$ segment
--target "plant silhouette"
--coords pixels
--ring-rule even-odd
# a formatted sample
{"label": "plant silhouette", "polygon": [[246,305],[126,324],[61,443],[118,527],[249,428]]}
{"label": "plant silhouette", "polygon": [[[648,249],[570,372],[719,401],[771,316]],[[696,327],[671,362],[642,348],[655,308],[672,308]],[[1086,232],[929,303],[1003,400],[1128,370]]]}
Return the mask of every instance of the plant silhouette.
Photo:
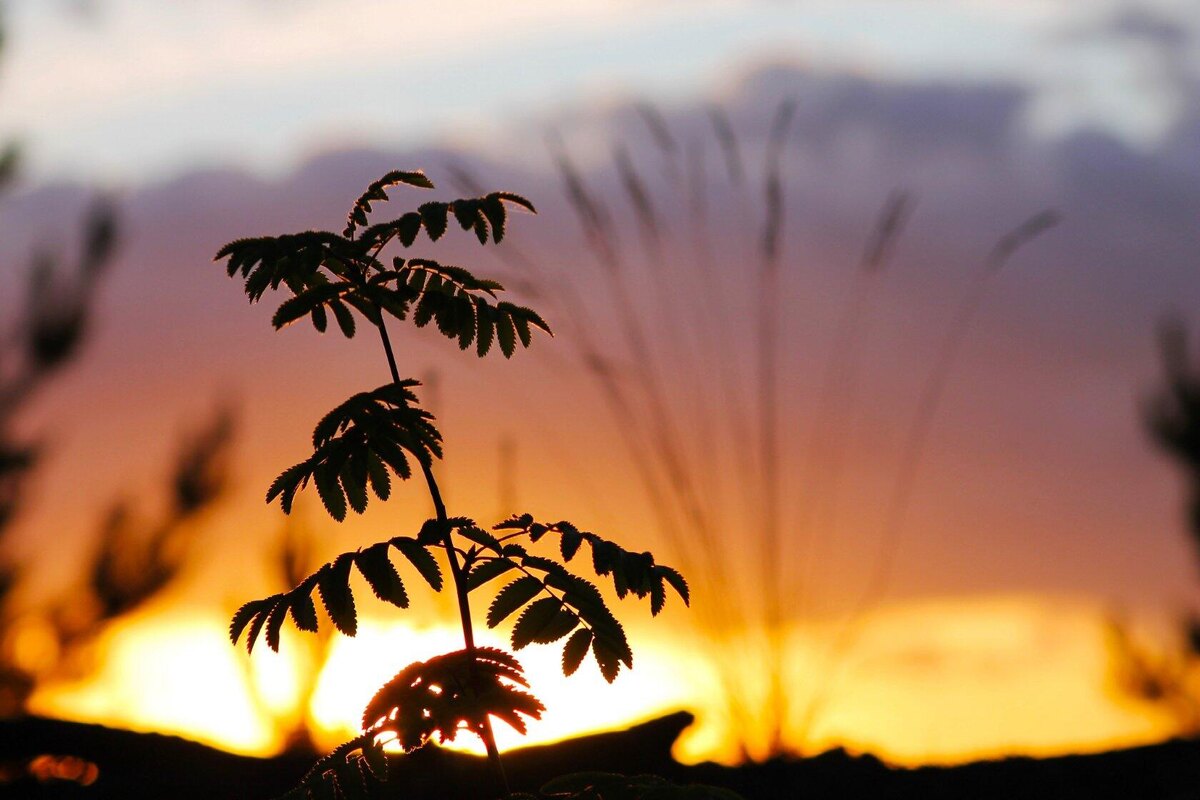
{"label": "plant silhouette", "polygon": [[[844,263],[854,271],[816,382],[812,414],[797,413],[807,379],[796,370],[824,339],[794,303],[807,300],[791,294],[819,259],[797,229],[796,205],[806,203],[795,178],[804,169],[793,140],[811,125],[793,98],[785,96],[755,117],[744,135],[724,108],[710,105],[704,130],[682,114],[673,129],[666,115],[647,102],[631,107],[641,125],[616,131],[611,164],[574,159],[566,134],[551,130],[546,145],[595,272],[587,277],[549,270],[545,253],[511,247],[500,253],[507,266],[554,288],[552,298],[579,363],[605,405],[630,472],[640,484],[658,534],[705,601],[695,604],[697,646],[718,676],[730,757],[752,760],[813,753],[811,734],[864,621],[888,592],[920,470],[959,349],[1007,260],[1058,220],[1053,210],[1039,213],[1005,234],[987,256],[955,310],[924,380],[902,440],[875,552],[863,564],[863,586],[842,602],[847,576],[837,575],[838,590],[829,592],[828,562],[847,535],[838,529],[863,400],[883,396],[866,385],[871,375],[868,345],[878,322],[880,293],[915,204],[910,192],[890,191],[860,255]],[[459,166],[456,183],[473,192],[480,182]],[[598,294],[611,303],[611,316],[599,309]],[[602,291],[580,291],[592,279]],[[815,620],[837,615],[836,627]],[[645,180],[661,167],[662,181]],[[870,534],[859,521],[856,538]]]}
{"label": "plant silhouette", "polygon": [[[322,672],[331,659],[335,640],[333,626],[325,626],[315,635],[296,643],[291,652],[301,665],[295,672],[296,684],[286,707],[282,708],[271,702],[263,691],[264,687],[256,675],[253,663],[248,660],[236,662],[242,669],[244,682],[258,713],[269,720],[274,727],[283,732],[284,750],[312,754],[322,751],[317,744],[318,728],[311,712]],[[300,583],[323,563],[314,555],[319,535],[307,522],[304,513],[294,513],[286,517],[266,560],[271,588],[284,591]]]}
{"label": "plant silhouette", "polygon": [[[1168,714],[1178,732],[1184,735],[1200,734],[1200,618],[1193,612],[1181,624],[1174,642],[1165,647],[1154,648],[1139,642],[1127,624],[1112,618],[1108,625],[1109,648],[1113,656],[1111,670],[1117,686],[1128,695]],[[1184,325],[1175,320],[1163,325],[1160,331],[1160,347],[1165,375],[1163,385],[1150,399],[1143,410],[1146,425],[1155,442],[1183,468],[1186,490],[1187,527],[1196,555],[1200,558],[1200,376]]]}
{"label": "plant silhouette", "polygon": [[[24,565],[8,551],[8,538],[26,505],[29,482],[40,464],[43,446],[20,431],[20,424],[30,406],[81,353],[94,313],[97,290],[115,255],[119,231],[112,202],[102,199],[94,202],[84,221],[73,266],[47,251],[34,254],[25,281],[26,300],[15,319],[5,320],[0,335],[0,628],[10,632],[18,615],[15,590],[23,578]],[[38,677],[14,658],[7,637],[0,637],[0,718],[21,713]],[[11,146],[0,151],[0,191],[6,190],[17,172],[18,150]]]}
{"label": "plant silhouette", "polygon": [[[79,220],[45,219],[44,239],[24,265],[5,264],[14,279],[0,321],[0,719],[38,722],[30,703],[34,691],[51,682],[78,679],[95,668],[102,634],[117,620],[146,607],[184,568],[199,518],[218,500],[226,483],[232,416],[219,409],[206,424],[181,441],[164,475],[166,507],[157,517],[145,518],[131,499],[116,500],[94,526],[98,544],[84,557],[72,582],[49,597],[38,596],[37,559],[64,557],[61,535],[43,536],[36,550],[22,555],[16,547],[18,528],[33,509],[34,488],[67,420],[57,419],[43,430],[30,431],[29,421],[42,401],[85,355],[93,340],[102,288],[114,268],[125,237],[124,215],[114,197],[101,193],[94,196]],[[96,764],[61,752],[69,748],[57,744],[47,752],[13,759],[9,750],[0,769],[11,792],[39,791],[45,768],[58,779],[87,784],[96,778]],[[0,196],[7,197],[22,173],[23,148],[5,140],[0,146]],[[39,629],[48,645],[32,657],[19,646],[24,633]],[[0,12],[0,52],[7,46],[7,14]],[[26,740],[16,733],[7,744]]]}
{"label": "plant silhouette", "polygon": [[483,243],[503,241],[510,206],[534,212],[533,204],[517,194],[499,192],[447,202],[427,202],[390,221],[371,224],[372,204],[386,202],[391,187],[435,188],[423,172],[392,171],[370,185],[352,206],[342,233],[319,231],[236,240],[216,253],[230,277],[240,276],[252,304],[270,289],[290,293],[271,319],[276,330],[306,318],[322,333],[328,330],[331,315],[344,338],[356,336],[359,318],[378,331],[392,382],[354,395],[325,415],[313,429],[313,455],[282,472],[269,488],[267,498],[289,513],[299,492],[313,485],[329,515],[338,521],[366,510],[371,496],[387,501],[394,477],[405,481],[420,472],[436,512],[414,535],[399,535],[336,557],[288,591],[244,604],[234,615],[229,632],[235,644],[244,636],[250,651],[261,636],[275,650],[287,617],[302,631],[318,631],[317,597],[337,630],[353,637],[358,620],[351,574],[358,571],[377,598],[403,609],[409,605],[409,587],[393,559],[394,555],[435,593],[446,584],[439,558],[448,565],[465,648],[405,667],[375,695],[363,715],[363,733],[321,760],[293,792],[298,798],[371,795],[388,779],[385,744],[412,751],[436,737],[445,742],[465,730],[482,738],[498,783],[508,789],[490,721],[493,716],[523,733],[527,719],[538,719],[545,707],[531,694],[518,659],[504,651],[476,646],[470,595],[504,577],[504,583],[487,610],[486,624],[493,629],[512,618],[511,648],[564,641],[562,668],[570,676],[590,653],[609,682],[634,662],[626,634],[596,585],[567,566],[589,566],[594,577],[609,580],[618,597],[648,598],[653,615],[662,611],[670,588],[687,604],[688,585],[678,571],[565,521],[541,523],[528,514],[512,516],[487,530],[469,518],[449,515],[433,471],[434,461],[443,457],[442,438],[433,415],[419,404],[417,380],[402,378],[386,325],[387,318],[429,326],[481,357],[498,350],[507,358],[532,343],[534,330],[550,334],[549,326],[534,310],[499,299],[502,285],[428,258],[384,257],[384,250],[412,248],[423,230],[431,243],[446,235],[452,220]]}

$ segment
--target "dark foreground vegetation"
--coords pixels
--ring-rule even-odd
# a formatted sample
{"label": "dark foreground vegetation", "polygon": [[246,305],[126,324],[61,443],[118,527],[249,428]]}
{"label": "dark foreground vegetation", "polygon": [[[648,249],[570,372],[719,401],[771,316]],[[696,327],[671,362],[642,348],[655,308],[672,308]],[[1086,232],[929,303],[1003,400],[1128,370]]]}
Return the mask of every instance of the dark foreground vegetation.
{"label": "dark foreground vegetation", "polygon": [[[1052,798],[1171,800],[1200,797],[1200,739],[1189,739],[1098,754],[1037,759],[1011,758],[950,767],[894,768],[871,756],[854,756],[840,750],[801,760],[776,759],[766,763],[731,768],[712,764],[684,766],[671,759],[670,746],[693,719],[682,711],[623,731],[581,737],[553,745],[522,748],[505,755],[505,765],[513,790],[534,790],[551,777],[567,772],[604,770],[629,774],[653,773],[682,784],[700,783],[729,788],[752,800],[781,798],[902,800]],[[8,782],[0,784],[0,798],[86,798],[172,798],[179,800],[222,798],[267,799],[289,790],[311,766],[312,754],[303,753],[264,759],[236,756],[178,738],[39,718],[0,720],[0,769]],[[393,760],[390,787],[398,798],[413,800],[486,800],[489,781],[487,760],[430,746]],[[31,760],[48,753],[78,758],[97,766],[89,787],[71,780],[29,777],[26,769]]]}

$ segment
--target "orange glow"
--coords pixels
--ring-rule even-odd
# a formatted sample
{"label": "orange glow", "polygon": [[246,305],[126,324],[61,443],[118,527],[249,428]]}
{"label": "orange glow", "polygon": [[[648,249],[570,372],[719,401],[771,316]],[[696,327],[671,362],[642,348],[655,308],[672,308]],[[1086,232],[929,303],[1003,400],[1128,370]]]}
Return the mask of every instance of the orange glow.
{"label": "orange glow", "polygon": [[[828,704],[808,733],[806,752],[841,745],[903,764],[954,762],[1013,753],[1044,755],[1148,742],[1170,735],[1169,722],[1139,712],[1106,693],[1106,654],[1098,607],[1032,596],[931,601],[887,608],[869,619],[852,653],[832,672],[825,667],[832,626],[796,629],[790,638],[795,674],[790,736],[797,747],[806,700],[828,690]],[[172,732],[248,754],[270,754],[282,747],[284,734],[272,723],[294,706],[300,660],[290,657],[287,635],[280,654],[257,650],[244,670],[245,652],[228,644],[222,618],[176,613],[138,618],[112,630],[104,644],[108,656],[96,676],[82,684],[47,686],[33,698],[36,712],[145,730]],[[631,629],[636,667],[609,686],[590,661],[570,679],[561,676],[559,647],[531,647],[518,654],[547,713],[524,738],[500,725],[497,733],[502,748],[553,741],[573,735],[619,727],[682,707],[696,712],[699,721],[680,742],[676,756],[688,763],[710,758],[731,763],[737,756],[714,673],[694,641],[684,631],[647,632]],[[328,748],[357,732],[358,714],[375,689],[406,664],[462,646],[455,628],[386,624],[367,618],[355,639],[337,639],[308,711],[319,727],[319,744]],[[504,646],[503,639],[481,631],[480,644]],[[746,680],[759,680],[762,671],[747,667]],[[752,666],[753,648],[746,643],[747,662]]]}
{"label": "orange glow", "polygon": [[28,766],[28,772],[41,782],[58,781],[67,781],[77,783],[83,786],[88,786],[94,783],[99,776],[99,769],[94,763],[74,757],[61,757],[50,755],[42,755],[33,759]]}
{"label": "orange glow", "polygon": [[[619,727],[633,721],[689,705],[688,683],[675,677],[669,653],[647,644],[639,649],[635,643],[636,669],[621,675],[613,686],[607,685],[593,664],[585,664],[576,675],[565,679],[561,673],[561,647],[531,647],[518,653],[535,693],[548,709],[541,720],[530,723],[529,735],[523,737],[503,725],[496,726],[497,743],[503,748],[556,741],[574,735]],[[314,698],[314,715],[332,746],[358,732],[359,714],[376,690],[406,664],[463,647],[459,631],[446,627],[417,630],[401,625],[367,624],[355,638],[338,640]],[[507,643],[492,632],[480,631],[476,639],[481,646],[506,647]],[[466,736],[454,745],[482,753],[479,743]]]}
{"label": "orange glow", "polygon": [[932,601],[884,610],[873,618],[852,655],[825,714],[812,734],[820,749],[841,743],[857,751],[868,751],[900,764],[951,763],[1011,754],[1048,755],[1133,745],[1159,740],[1172,734],[1167,719],[1154,719],[1109,693],[1108,658],[1098,605],[1024,597],[1005,597],[977,600]]}
{"label": "orange glow", "polygon": [[100,645],[106,656],[96,675],[80,683],[46,686],[31,698],[31,710],[38,713],[141,730],[176,734],[245,754],[269,754],[281,746],[283,740],[256,711],[236,661],[238,652],[228,644],[224,622],[215,616],[176,613],[132,618],[108,631]]}

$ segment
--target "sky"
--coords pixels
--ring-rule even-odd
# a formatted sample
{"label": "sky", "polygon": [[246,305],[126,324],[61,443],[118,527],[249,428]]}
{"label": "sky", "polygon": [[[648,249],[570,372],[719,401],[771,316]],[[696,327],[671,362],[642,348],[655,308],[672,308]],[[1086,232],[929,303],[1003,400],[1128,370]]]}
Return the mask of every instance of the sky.
{"label": "sky", "polygon": [[[29,140],[33,174],[99,176],[124,182],[175,174],[186,164],[230,163],[253,170],[279,172],[332,143],[408,143],[447,139],[486,145],[497,128],[638,93],[652,93],[662,103],[727,90],[749,65],[773,58],[797,60],[818,71],[847,71],[897,78],[950,78],[956,81],[1009,80],[1032,86],[1040,93],[1032,124],[1048,134],[1095,122],[1145,144],[1162,132],[1181,100],[1162,78],[1196,60],[1194,38],[1188,37],[1185,0],[1133,6],[1112,2],[922,2],[914,0],[845,3],[592,1],[554,6],[534,0],[506,4],[502,10],[486,2],[454,2],[423,8],[384,2],[228,0],[186,4],[12,2],[9,9],[11,37],[5,64],[1,121]],[[1168,16],[1165,31],[1155,15],[1160,6]]]}
{"label": "sky", "polygon": [[[559,334],[506,363],[476,362],[425,331],[398,334],[407,370],[421,378],[449,437],[445,479],[450,502],[485,520],[508,513],[506,502],[579,521],[675,559],[707,557],[665,534],[593,374],[581,364],[590,346],[605,354],[651,430],[653,390],[666,400],[691,479],[703,491],[735,598],[756,611],[761,574],[754,465],[741,427],[753,421],[755,324],[765,308],[754,279],[764,210],[762,165],[780,105],[796,103],[779,168],[786,205],[779,289],[779,430],[785,539],[775,565],[786,578],[797,708],[832,685],[828,713],[802,735],[821,745],[845,742],[907,762],[1143,742],[1167,731],[1167,722],[1114,697],[1105,679],[1103,617],[1119,611],[1160,625],[1198,597],[1194,561],[1184,538],[1179,477],[1148,440],[1138,414],[1159,376],[1154,329],[1169,312],[1194,322],[1200,232],[1200,24],[1182,3],[923,2],[447,3],[426,10],[385,2],[12,3],[0,82],[0,130],[22,139],[27,159],[21,190],[0,206],[0,258],[18,266],[40,245],[67,251],[59,233],[96,191],[116,191],[127,236],[86,355],[24,420],[54,443],[40,485],[71,486],[71,503],[52,503],[45,488],[17,534],[44,595],[72,581],[72,559],[41,557],[49,539],[79,557],[101,508],[117,493],[150,496],[177,434],[224,399],[239,408],[238,489],[209,521],[195,566],[157,605],[109,633],[109,659],[88,679],[47,689],[36,700],[44,711],[182,732],[257,753],[278,745],[265,715],[176,704],[179,633],[217,661],[186,658],[208,678],[243,675],[222,639],[223,617],[266,581],[256,558],[281,522],[260,491],[282,467],[302,458],[308,426],[346,394],[386,375],[374,350],[297,327],[272,335],[268,307],[250,307],[210,258],[230,238],[339,225],[362,186],[390,169],[423,167],[449,199],[457,168],[533,198],[541,214],[515,219],[506,257],[453,240],[438,256],[492,271],[550,319]],[[659,640],[650,621],[630,612],[650,652],[613,703],[578,712],[600,725],[684,704],[704,711],[688,757],[729,756],[710,662],[688,654],[730,641],[680,623]],[[918,458],[904,466],[903,446],[950,331],[997,238],[1045,207],[1063,218],[990,279],[960,339]],[[614,220],[629,306],[650,336],[644,352],[629,347],[611,274],[587,247],[553,164],[554,147],[568,153]],[[914,198],[912,217],[885,271],[865,278],[858,261],[880,207],[895,188]],[[410,487],[395,508],[322,528],[333,554],[425,517],[424,500]],[[662,229],[652,242],[631,212],[612,159],[622,145],[645,182]],[[709,111],[720,107],[739,137],[745,177],[726,173]],[[913,478],[903,524],[889,535],[887,501],[906,476]],[[320,712],[336,734],[355,716],[354,698]],[[860,625],[853,610],[866,601],[870,614],[845,655],[827,651]],[[502,480],[504,442],[516,442],[515,481]],[[643,105],[665,122],[674,146],[655,138]],[[857,312],[857,332],[839,352],[838,325]],[[988,708],[988,723],[968,730],[961,709]],[[696,578],[700,620],[718,602]],[[408,635],[437,637],[430,611]],[[144,671],[131,698],[129,663]],[[569,733],[558,720],[534,736]],[[663,692],[673,670],[690,676]],[[704,186],[701,215],[691,182]]]}

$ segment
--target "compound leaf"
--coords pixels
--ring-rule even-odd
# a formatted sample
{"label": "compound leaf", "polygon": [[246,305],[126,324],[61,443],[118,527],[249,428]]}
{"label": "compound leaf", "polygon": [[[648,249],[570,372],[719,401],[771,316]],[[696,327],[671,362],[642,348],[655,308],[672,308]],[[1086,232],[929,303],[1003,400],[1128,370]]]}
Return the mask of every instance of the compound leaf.
{"label": "compound leaf", "polygon": [[411,246],[414,242],[421,228],[422,220],[420,214],[414,212],[410,212],[401,217],[397,224],[397,235],[401,242],[406,247]]}
{"label": "compound leaf", "polygon": [[380,542],[355,555],[355,564],[371,588],[377,598],[393,604],[401,608],[408,608],[409,600],[402,580],[391,561],[389,555],[389,542]]}
{"label": "compound leaf", "polygon": [[657,616],[663,609],[665,605],[666,595],[662,581],[651,583],[650,591],[651,605],[651,612],[652,616]]}
{"label": "compound leaf", "polygon": [[[231,621],[229,631],[230,641],[236,645],[242,633],[252,621],[267,614],[275,602],[280,599],[282,595],[275,595],[269,598],[247,602],[236,611]],[[252,649],[253,641],[261,627],[261,622],[252,628],[252,633],[247,642],[248,648]]]}
{"label": "compound leaf", "polygon": [[347,457],[340,474],[340,482],[350,506],[356,513],[361,514],[365,512],[368,501],[367,488],[367,476],[366,453],[362,452],[358,454],[351,452]]}
{"label": "compound leaf", "polygon": [[313,478],[318,490],[318,494],[329,515],[339,522],[344,521],[347,513],[347,502],[337,475],[329,469],[327,464],[321,464],[313,471]]}
{"label": "compound leaf", "polygon": [[531,643],[540,641],[544,631],[548,630],[554,623],[563,607],[560,599],[547,597],[536,601],[531,604],[523,611],[513,629],[511,638],[513,650],[520,650]]}
{"label": "compound leaf", "polygon": [[314,603],[311,597],[312,584],[302,585],[290,593],[290,610],[292,618],[298,629],[302,631],[313,632],[318,631],[318,619]]}
{"label": "compound leaf", "polygon": [[443,584],[442,573],[437,561],[425,545],[410,537],[396,537],[390,540],[390,544],[400,551],[417,570],[434,591],[440,591]]}
{"label": "compound leaf", "polygon": [[333,300],[329,304],[333,311],[336,320],[343,334],[347,338],[353,338],[356,331],[356,325],[352,314],[345,304],[337,300]]}
{"label": "compound leaf", "polygon": [[371,210],[371,202],[387,200],[386,188],[399,184],[405,184],[416,187],[432,189],[435,185],[420,171],[391,171],[378,180],[369,185],[367,189],[357,200],[348,215],[347,225],[342,234],[347,238],[353,237],[357,227],[367,225],[367,216]]}
{"label": "compound leaf", "polygon": [[395,741],[408,752],[420,747],[436,734],[442,742],[453,740],[461,729],[483,734],[488,716],[496,716],[522,733],[526,730],[525,718],[540,718],[545,706],[522,688],[528,686],[520,664],[509,654],[494,648],[479,648],[450,653],[409,665],[379,690],[364,709],[362,727],[378,741],[386,734],[395,737]]}
{"label": "compound leaf", "polygon": [[465,231],[473,229],[479,215],[479,211],[477,202],[472,200],[463,199],[451,202],[451,208],[457,221],[462,229]]}
{"label": "compound leaf", "polygon": [[381,501],[385,501],[390,497],[391,483],[389,473],[386,466],[376,453],[369,451],[366,455],[367,474],[372,490]]}
{"label": "compound leaf", "polygon": [[654,569],[656,575],[663,579],[672,586],[686,605],[690,605],[690,594],[688,585],[685,579],[679,572],[672,568],[664,565],[656,565]]}
{"label": "compound leaf", "polygon": [[621,662],[621,656],[617,649],[613,647],[611,642],[599,637],[594,637],[592,643],[593,653],[603,676],[607,682],[612,683],[619,673]]}
{"label": "compound leaf", "polygon": [[444,203],[433,202],[422,204],[418,209],[418,213],[427,233],[432,241],[436,241],[445,233],[447,226],[448,205]]}
{"label": "compound leaf", "polygon": [[570,525],[560,522],[558,526],[561,532],[560,539],[560,551],[565,562],[570,562],[577,552],[583,540],[583,538],[579,531]]}
{"label": "compound leaf", "polygon": [[514,515],[507,519],[493,526],[494,530],[523,530],[528,528],[534,521],[534,517],[530,514],[526,513],[521,515]]}
{"label": "compound leaf", "polygon": [[269,505],[276,497],[281,497],[281,507],[285,513],[290,513],[296,493],[308,480],[312,472],[307,462],[303,462],[284,471],[273,481],[267,492],[266,501]]}
{"label": "compound leaf", "polygon": [[502,546],[495,536],[486,531],[474,526],[463,526],[458,529],[459,535],[493,552],[500,553]]}
{"label": "compound leaf", "polygon": [[533,204],[527,199],[520,195],[509,192],[495,192],[494,196],[506,202],[510,202],[520,206],[529,212],[536,214],[536,210]]}
{"label": "compound leaf", "polygon": [[511,358],[515,351],[515,332],[512,319],[509,315],[498,311],[495,320],[495,328],[496,338],[503,354],[507,358]]}
{"label": "compound leaf", "polygon": [[542,582],[533,576],[524,576],[502,588],[490,606],[486,620],[489,628],[494,628],[506,618],[541,592],[543,588]]}
{"label": "compound leaf", "polygon": [[317,572],[317,588],[326,610],[336,627],[346,636],[355,636],[357,628],[357,619],[355,605],[349,582],[350,570],[354,554],[343,554]]}
{"label": "compound leaf", "polygon": [[515,568],[515,564],[508,558],[493,558],[479,561],[471,570],[466,579],[467,590],[472,591],[510,570]]}
{"label": "compound leaf", "polygon": [[284,598],[271,609],[265,628],[265,637],[267,644],[272,651],[278,652],[282,625],[287,616],[289,608],[288,598]]}
{"label": "compound leaf", "polygon": [[576,631],[567,641],[563,649],[562,667],[564,676],[569,676],[576,672],[591,646],[593,635],[591,630],[583,628]]}

